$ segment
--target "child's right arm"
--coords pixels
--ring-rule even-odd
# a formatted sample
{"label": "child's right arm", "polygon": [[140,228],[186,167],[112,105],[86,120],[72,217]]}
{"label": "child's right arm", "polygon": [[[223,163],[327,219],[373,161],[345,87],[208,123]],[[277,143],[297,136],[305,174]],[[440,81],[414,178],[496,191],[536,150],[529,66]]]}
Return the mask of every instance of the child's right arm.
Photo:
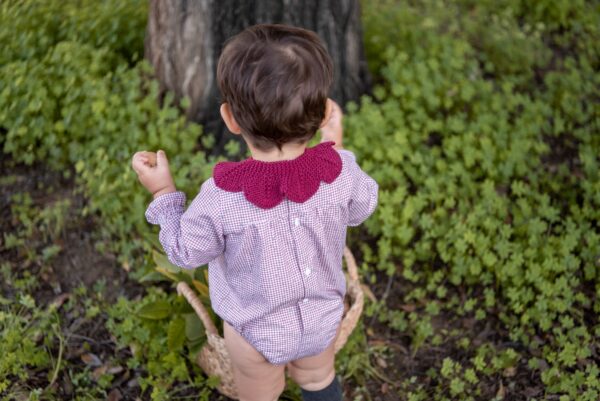
{"label": "child's right arm", "polygon": [[186,268],[194,268],[209,262],[224,251],[224,238],[219,219],[220,205],[217,197],[218,193],[212,180],[206,182],[197,196],[187,210],[185,210],[186,198],[184,192],[177,192],[170,173],[168,161],[164,152],[159,151],[154,164],[151,152],[139,152],[133,157],[132,165],[144,187],[153,195],[154,199],[147,208],[146,215],[148,222],[161,226],[159,239],[170,261],[175,265]]}
{"label": "child's right arm", "polygon": [[156,198],[161,195],[168,193],[175,192],[176,190],[170,171],[168,160],[164,151],[160,150],[157,153],[144,151],[135,153],[132,159],[132,167],[137,174],[139,180],[146,189]]}
{"label": "child's right arm", "polygon": [[224,236],[220,219],[220,213],[221,205],[218,199],[218,191],[213,181],[209,180],[203,184],[200,192],[184,212],[186,198],[183,192],[168,193],[153,200],[148,207],[145,215],[148,222],[161,226],[159,239],[169,259],[173,264],[185,268],[195,268],[211,261],[224,252]]}

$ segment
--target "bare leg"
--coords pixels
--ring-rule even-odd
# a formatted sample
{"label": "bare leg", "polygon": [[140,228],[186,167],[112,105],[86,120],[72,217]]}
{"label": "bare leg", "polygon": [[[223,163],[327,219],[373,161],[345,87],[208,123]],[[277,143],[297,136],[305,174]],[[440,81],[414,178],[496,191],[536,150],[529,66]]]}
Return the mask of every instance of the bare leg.
{"label": "bare leg", "polygon": [[240,401],[277,401],[285,386],[285,365],[274,365],[270,363],[250,344],[228,324],[224,321],[224,334],[225,344],[232,361],[234,381],[238,390]]}
{"label": "bare leg", "polygon": [[[289,375],[302,389],[312,391],[322,390],[332,382],[335,376],[335,369],[334,365],[335,359],[335,354],[334,350],[335,338],[329,347],[319,354],[314,356],[307,357],[290,362],[287,366]],[[340,326],[337,331],[336,338],[339,334]]]}

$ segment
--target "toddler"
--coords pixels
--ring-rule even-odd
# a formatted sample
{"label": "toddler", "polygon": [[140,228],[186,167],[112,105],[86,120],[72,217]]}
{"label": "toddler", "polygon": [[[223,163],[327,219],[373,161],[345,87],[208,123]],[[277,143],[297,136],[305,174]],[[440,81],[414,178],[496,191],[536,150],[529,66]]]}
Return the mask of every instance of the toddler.
{"label": "toddler", "polygon": [[[200,191],[187,209],[185,194],[176,191],[165,153],[159,150],[154,164],[151,152],[138,152],[133,157],[132,164],[141,182],[154,196],[146,212],[147,221],[161,226],[159,239],[171,262],[185,268],[193,268],[208,263],[210,297],[213,309],[224,321],[224,339],[232,361],[234,378],[241,401],[276,401],[285,387],[285,370],[301,388],[304,400],[342,400],[342,392],[334,370],[334,344],[343,314],[346,284],[341,264],[347,227],[361,224],[376,208],[378,187],[376,182],[361,170],[351,152],[342,149],[341,109],[328,96],[333,77],[332,62],[316,34],[296,27],[266,24],[250,27],[228,41],[218,62],[217,79],[222,96],[221,115],[230,132],[243,136],[252,156],[242,162],[224,162],[216,164],[212,177],[202,184]],[[320,127],[323,142],[309,149],[306,145]]]}

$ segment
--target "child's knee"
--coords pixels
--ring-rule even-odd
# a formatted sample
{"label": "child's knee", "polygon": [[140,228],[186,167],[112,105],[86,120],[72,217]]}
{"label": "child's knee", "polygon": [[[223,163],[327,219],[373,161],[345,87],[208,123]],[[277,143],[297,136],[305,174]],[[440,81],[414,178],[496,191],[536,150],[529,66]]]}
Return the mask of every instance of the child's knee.
{"label": "child's knee", "polygon": [[295,366],[292,361],[288,366],[288,372],[293,381],[303,389],[311,391],[315,391],[323,389],[332,381],[335,376],[335,370],[333,365],[329,365],[313,368],[304,368],[300,366]]}
{"label": "child's knee", "polygon": [[233,370],[234,381],[237,388],[240,401],[278,401],[280,394],[285,390],[285,375],[283,369],[278,369],[272,366],[258,365],[251,369],[246,366],[241,367],[234,364],[233,363]]}

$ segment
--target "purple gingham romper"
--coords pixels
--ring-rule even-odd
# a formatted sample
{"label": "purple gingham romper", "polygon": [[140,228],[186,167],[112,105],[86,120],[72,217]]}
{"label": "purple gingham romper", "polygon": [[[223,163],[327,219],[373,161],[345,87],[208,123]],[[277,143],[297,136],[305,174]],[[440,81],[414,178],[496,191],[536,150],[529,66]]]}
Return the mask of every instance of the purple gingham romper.
{"label": "purple gingham romper", "polygon": [[[231,192],[218,188],[213,177],[204,182],[199,193],[185,212],[186,197],[182,192],[165,194],[152,201],[146,212],[148,222],[161,225],[159,239],[170,261],[183,268],[193,268],[208,263],[210,298],[214,312],[228,323],[271,363],[279,365],[305,357],[319,354],[331,344],[343,314],[346,283],[342,268],[342,257],[347,227],[361,224],[375,209],[378,197],[378,184],[359,167],[350,151],[338,150],[341,161],[341,171],[331,183],[321,182],[315,193],[302,203],[295,202],[285,197],[276,206],[266,209],[249,202],[244,192]],[[302,155],[291,161],[292,166],[301,166]]]}

